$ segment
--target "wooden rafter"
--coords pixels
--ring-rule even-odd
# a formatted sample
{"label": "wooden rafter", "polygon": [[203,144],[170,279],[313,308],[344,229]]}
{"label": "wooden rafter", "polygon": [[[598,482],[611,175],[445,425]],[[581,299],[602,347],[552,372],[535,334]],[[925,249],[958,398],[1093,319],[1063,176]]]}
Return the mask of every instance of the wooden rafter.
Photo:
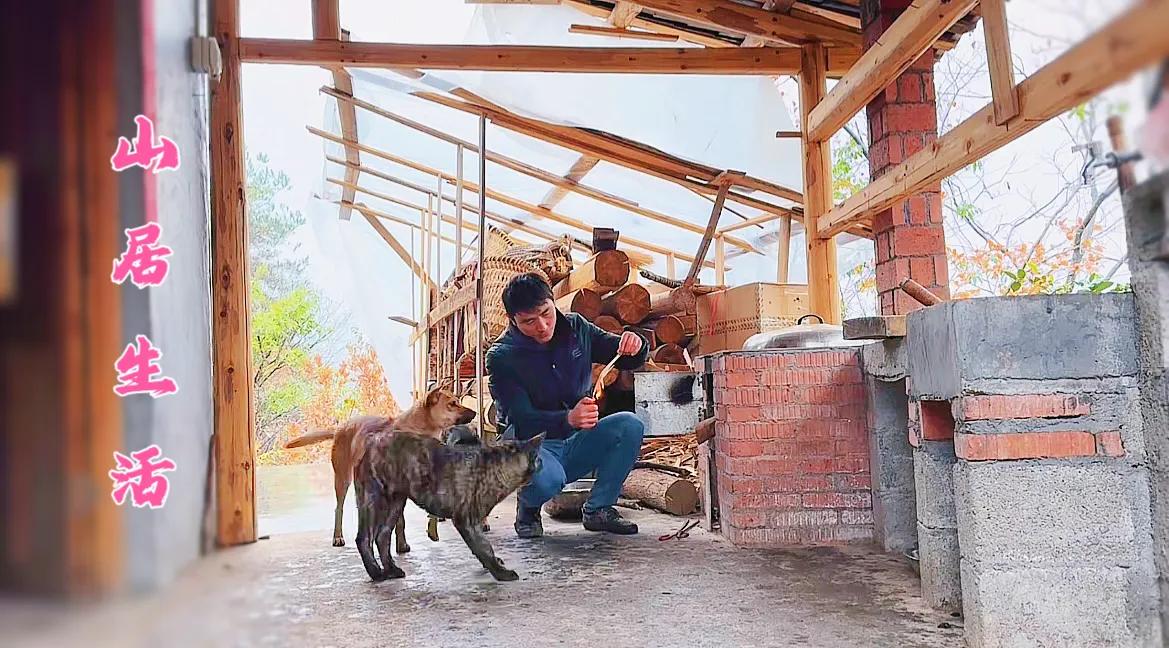
{"label": "wooden rafter", "polygon": [[435,290],[435,283],[426,270],[376,217],[360,209],[362,205],[354,204],[362,213],[371,226],[412,271],[414,275],[424,282],[427,290]]}
{"label": "wooden rafter", "polygon": [[[495,125],[616,164],[661,178],[706,195],[715,195],[719,189],[710,183],[722,170],[682,159],[630,140],[594,130],[560,125],[520,116],[505,110],[478,105],[430,92],[415,92],[414,96],[475,115],[485,114]],[[745,175],[742,180],[753,188],[787,200],[801,202],[802,196],[798,191]],[[788,212],[785,208],[731,191],[727,200],[771,212]]]}
{"label": "wooden rafter", "polygon": [[784,14],[728,0],[637,0],[646,10],[671,16],[694,23],[702,24],[748,36],[754,36],[767,41],[795,44],[814,42],[858,47],[862,44],[860,32],[826,20],[814,15],[796,11]]}
{"label": "wooden rafter", "polygon": [[679,36],[648,31],[642,31],[616,27],[578,24],[571,24],[568,29],[569,33],[581,35],[590,35],[660,42],[676,42],[680,40]]}
{"label": "wooden rafter", "polygon": [[828,140],[866,105],[895,80],[976,4],[978,0],[915,0],[882,35],[879,41],[863,54],[855,66],[837,83],[820,104],[813,109],[808,126],[808,137],[815,141]]}
{"label": "wooden rafter", "polygon": [[[593,226],[579,220],[538,206],[488,188],[485,194],[492,199],[540,218],[544,218],[590,234]],[[453,184],[458,181],[455,176],[433,168],[367,145],[355,143],[362,151],[379,158],[414,169],[419,172],[442,179]],[[663,255],[674,253],[669,248],[624,235],[621,240],[632,247]],[[315,135],[337,143],[342,143],[338,136],[310,126],[308,130]],[[473,193],[479,192],[479,184],[464,180],[463,184],[466,191]],[[678,258],[693,262],[693,257],[677,254]]]}
{"label": "wooden rafter", "polygon": [[[340,24],[339,7],[339,0],[312,0],[313,24],[314,39],[341,41],[348,34],[343,34]],[[342,134],[349,139],[357,139],[357,123],[355,111],[352,106],[338,103],[338,113]],[[334,86],[342,93],[352,96],[353,92],[351,75],[341,66],[334,65],[326,67],[331,71]],[[351,163],[346,169],[346,179],[355,184],[358,180],[356,168],[360,165],[360,156],[357,150],[347,146],[345,150],[347,161]],[[351,190],[346,189],[343,193],[342,199],[345,205],[353,202],[354,197]],[[350,208],[342,205],[339,216],[343,220],[348,220],[352,214]]]}
{"label": "wooden rafter", "polygon": [[587,174],[600,163],[600,159],[582,154],[573,164],[567,173],[563,176],[564,184],[556,183],[539,203],[542,208],[553,209],[570,193],[569,186],[580,183]]}
{"label": "wooden rafter", "polygon": [[723,49],[691,48],[611,48],[491,45],[420,45],[410,44],[255,38],[240,39],[241,58],[246,62],[259,63],[386,68],[417,68],[429,70],[467,70],[578,73],[772,75],[792,74],[798,70],[798,55],[791,48]]}
{"label": "wooden rafter", "polygon": [[[696,233],[702,233],[702,227],[694,223],[643,207],[632,201],[601,190],[578,181],[574,182],[504,155],[488,151],[487,156],[488,161],[570,192],[586,196],[598,201],[642,216]],[[427,134],[457,146],[461,145],[468,151],[478,154],[478,146],[402,116],[389,112],[358,99],[341,97],[328,88],[321,88],[325,93],[408,127]],[[761,253],[749,243],[737,237],[728,237],[727,242],[743,251]],[[792,210],[758,201],[751,206],[769,205],[767,213],[790,217]]]}
{"label": "wooden rafter", "polygon": [[[405,218],[397,216],[378,210],[373,209],[362,203],[351,203],[349,207],[363,213],[371,213],[378,218],[391,222],[403,225],[413,230],[418,231],[422,231],[422,226]],[[457,245],[456,241],[450,237],[442,234],[440,237],[442,241]],[[464,243],[463,250],[471,250],[475,248],[470,244]],[[360,186],[355,185],[355,190],[364,192]],[[332,203],[339,205],[341,201],[333,199]],[[343,181],[338,181],[330,178],[330,182],[343,183]]]}
{"label": "wooden rafter", "polygon": [[1117,18],[1017,85],[1020,113],[1001,126],[996,124],[992,102],[922,150],[891,169],[820,220],[818,226],[821,237],[830,236],[891,207],[903,197],[936,183],[1105,90],[1112,85],[1169,56],[1169,39],[1165,38],[1165,25],[1169,25],[1169,0],[1140,0]]}
{"label": "wooden rafter", "polygon": [[[722,36],[709,30],[687,29],[675,20],[652,17],[643,14],[630,20],[629,27],[664,34],[674,35],[686,42],[710,48],[726,48],[739,47],[743,40],[728,36]],[[860,44],[855,46],[841,47],[830,47],[829,52],[829,78],[837,78],[846,72],[862,54]],[[608,20],[611,10],[601,5],[593,4],[587,0],[562,0],[562,4],[599,19]],[[845,26],[859,31],[859,18],[854,26],[847,24]],[[810,13],[811,7],[805,4]]]}

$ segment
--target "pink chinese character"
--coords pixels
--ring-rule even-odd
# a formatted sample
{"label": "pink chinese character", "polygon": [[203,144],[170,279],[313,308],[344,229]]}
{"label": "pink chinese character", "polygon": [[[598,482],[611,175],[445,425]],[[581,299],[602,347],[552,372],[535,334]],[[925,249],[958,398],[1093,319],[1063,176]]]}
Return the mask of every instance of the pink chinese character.
{"label": "pink chinese character", "polygon": [[161,357],[161,352],[153,346],[150,340],[145,335],[137,335],[135,344],[129,344],[115,363],[115,369],[118,373],[119,384],[113,388],[116,394],[123,397],[131,394],[148,393],[154,398],[179,392],[175,381],[170,378],[160,378],[162,371],[157,362]]}
{"label": "pink chinese character", "polygon": [[163,508],[169,492],[169,481],[167,477],[158,473],[175,470],[177,466],[174,461],[167,459],[153,461],[162,454],[158,444],[153,444],[141,450],[133,453],[128,457],[117,451],[113,453],[118,469],[109,471],[108,475],[114,482],[111,498],[117,505],[124,505],[128,493],[134,507]]}
{"label": "pink chinese character", "polygon": [[151,170],[156,174],[161,170],[178,169],[180,164],[179,150],[175,142],[167,137],[155,137],[154,126],[151,120],[142,114],[135,117],[137,132],[132,143],[124,137],[119,137],[116,153],[111,158],[111,166],[115,171],[119,172],[136,165]]}
{"label": "pink chinese character", "polygon": [[140,288],[147,286],[161,286],[169,270],[169,264],[163,257],[170,255],[172,251],[169,247],[157,244],[162,232],[161,226],[154,222],[135,228],[126,228],[125,233],[128,242],[126,251],[114,261],[111,279],[115,284],[122,284],[129,275],[133,284]]}

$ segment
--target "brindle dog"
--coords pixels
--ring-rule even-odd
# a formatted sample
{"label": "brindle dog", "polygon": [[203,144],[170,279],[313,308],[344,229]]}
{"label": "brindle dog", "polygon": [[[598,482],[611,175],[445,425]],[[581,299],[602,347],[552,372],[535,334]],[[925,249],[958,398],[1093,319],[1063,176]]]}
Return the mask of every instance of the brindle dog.
{"label": "brindle dog", "polygon": [[[544,435],[522,442],[511,441],[488,445],[447,445],[435,439],[408,434],[381,434],[369,439],[365,454],[355,468],[354,484],[358,505],[358,531],[356,543],[365,568],[373,581],[404,577],[405,573],[394,563],[390,549],[390,534],[402,517],[407,498],[435,517],[450,519],[474,555],[498,581],[516,580],[518,576],[498,559],[481,527],[482,521],[499,502],[530,481],[538,466],[538,451]],[[374,554],[375,543],[381,562],[380,567]]]}

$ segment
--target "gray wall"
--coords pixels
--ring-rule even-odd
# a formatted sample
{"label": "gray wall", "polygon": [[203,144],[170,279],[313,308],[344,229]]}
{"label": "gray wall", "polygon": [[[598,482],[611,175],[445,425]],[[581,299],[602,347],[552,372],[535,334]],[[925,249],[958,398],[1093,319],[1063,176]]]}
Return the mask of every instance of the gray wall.
{"label": "gray wall", "polygon": [[[203,552],[209,533],[209,463],[213,417],[210,331],[209,246],[208,77],[189,70],[189,38],[207,34],[207,0],[155,0],[154,10],[156,130],[177,142],[181,157],[180,169],[155,175],[158,223],[163,227],[162,242],[173,249],[168,277],[162,286],[140,290],[126,283],[124,309],[126,339],[145,332],[162,352],[161,369],[178,383],[179,393],[156,399],[140,395],[125,399],[127,448],[138,449],[155,442],[178,467],[168,474],[171,492],[162,510],[127,508],[128,532],[126,536],[130,587],[144,591],[166,583]],[[123,54],[123,73],[120,83],[121,123],[123,130],[143,108],[142,62],[136,46]],[[125,197],[142,195],[142,173],[126,171],[122,186],[123,220],[129,226],[145,222],[143,200],[129,201]],[[127,7],[119,30],[130,37],[121,42],[142,43],[141,20],[136,8]]]}

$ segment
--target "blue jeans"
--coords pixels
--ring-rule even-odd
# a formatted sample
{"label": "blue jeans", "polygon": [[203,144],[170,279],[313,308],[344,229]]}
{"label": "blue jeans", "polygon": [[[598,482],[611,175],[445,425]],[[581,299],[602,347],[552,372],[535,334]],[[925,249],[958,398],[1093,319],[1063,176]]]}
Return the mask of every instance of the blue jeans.
{"label": "blue jeans", "polygon": [[565,484],[576,481],[596,469],[596,480],[584,509],[589,512],[614,505],[618,498],[622,485],[640,454],[644,425],[632,412],[619,412],[601,418],[593,429],[578,431],[566,439],[545,440],[539,450],[541,465],[528,485],[519,492],[519,499],[525,507],[537,508],[561,492]]}

